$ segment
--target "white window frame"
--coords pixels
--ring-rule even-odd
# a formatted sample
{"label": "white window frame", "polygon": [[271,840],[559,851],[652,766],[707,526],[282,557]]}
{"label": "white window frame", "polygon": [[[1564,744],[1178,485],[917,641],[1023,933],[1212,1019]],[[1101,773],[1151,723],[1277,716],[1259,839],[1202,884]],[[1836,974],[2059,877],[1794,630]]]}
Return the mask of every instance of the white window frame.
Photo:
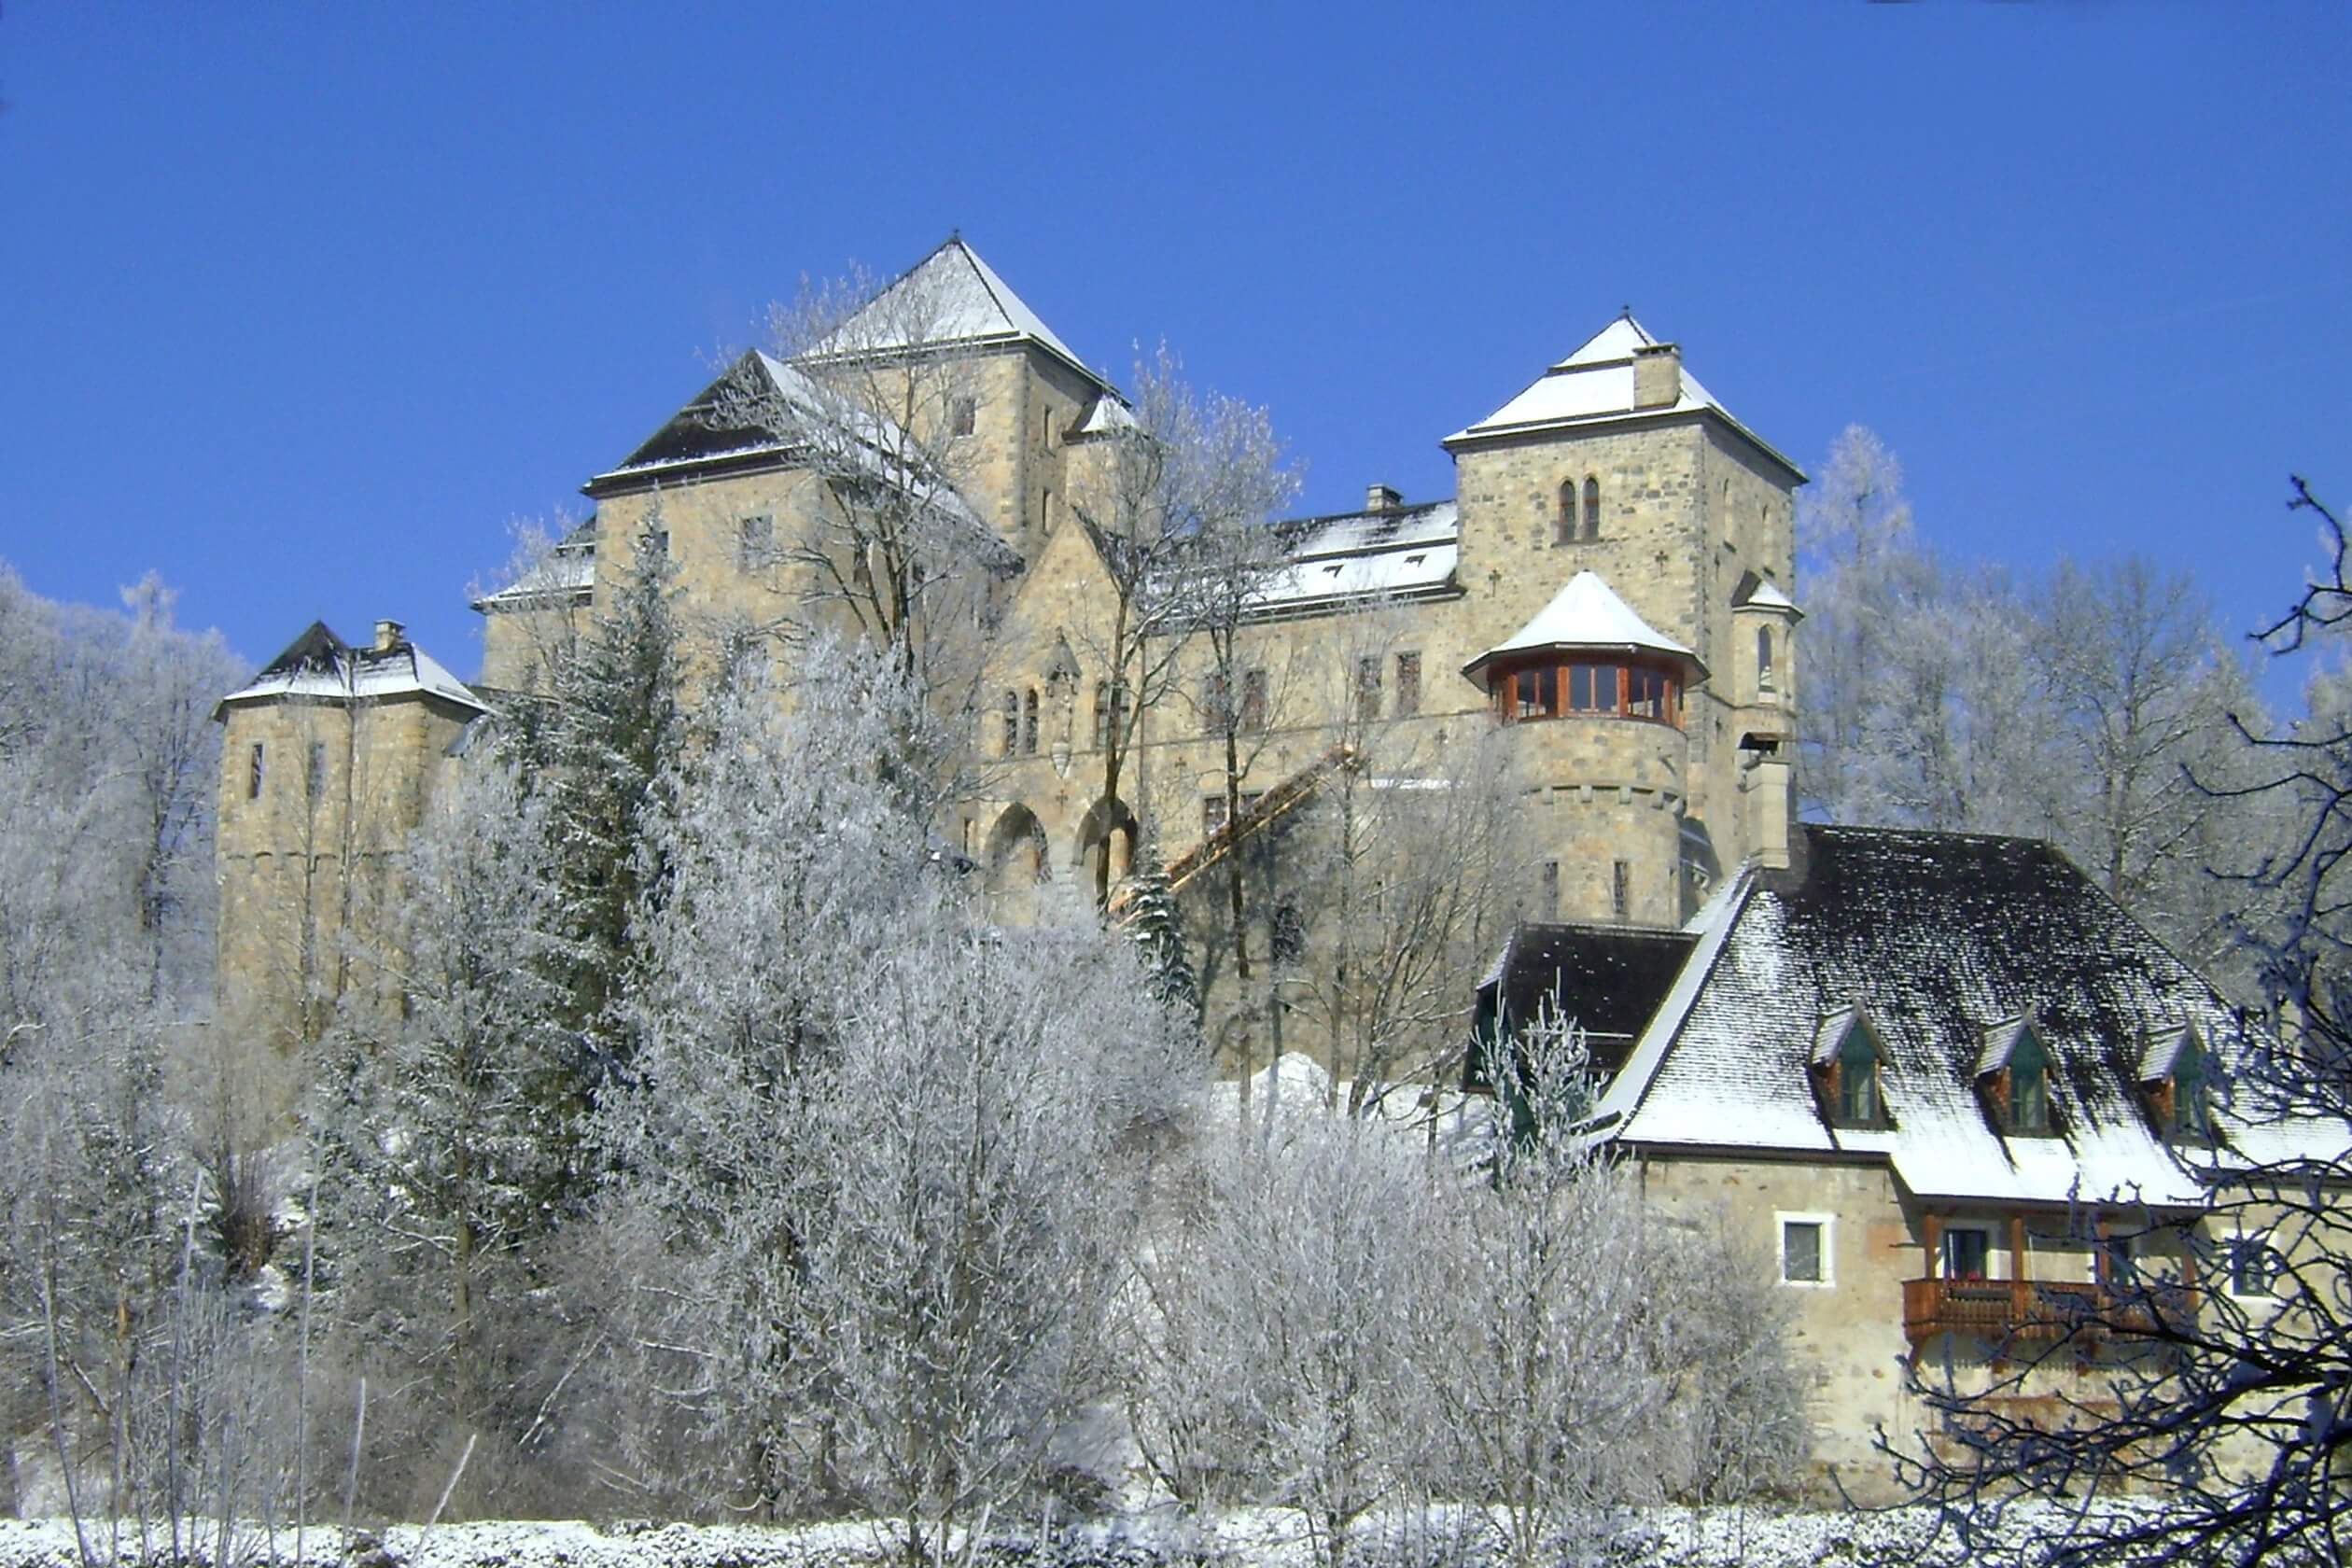
{"label": "white window frame", "polygon": [[[1775,1211],[1773,1241],[1776,1271],[1779,1283],[1785,1287],[1803,1289],[1831,1289],[1836,1283],[1835,1255],[1836,1214],[1818,1211]],[[1786,1277],[1786,1226],[1792,1224],[1808,1224],[1820,1227],[1819,1262],[1821,1277],[1817,1280],[1792,1280]]]}

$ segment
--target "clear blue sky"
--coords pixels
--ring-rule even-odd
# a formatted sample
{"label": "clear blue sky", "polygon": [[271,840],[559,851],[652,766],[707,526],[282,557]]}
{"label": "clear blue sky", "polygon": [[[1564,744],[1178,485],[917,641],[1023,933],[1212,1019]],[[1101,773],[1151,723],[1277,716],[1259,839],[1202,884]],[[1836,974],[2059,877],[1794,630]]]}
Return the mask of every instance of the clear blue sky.
{"label": "clear blue sky", "polygon": [[151,567],[183,590],[182,616],[265,658],[317,615],[352,636],[390,613],[463,673],[479,658],[465,584],[503,559],[509,518],[553,512],[698,387],[709,349],[753,340],[763,303],[854,260],[895,273],[957,227],[1083,357],[1125,379],[1137,343],[1167,339],[1199,382],[1266,402],[1307,472],[1307,509],[1340,509],[1381,479],[1420,498],[1452,489],[1440,436],[1491,411],[1628,302],[1744,421],[1809,466],[1848,421],[1872,425],[1903,457],[1922,526],[1947,550],[2036,568],[2136,550],[2195,571],[2234,625],[2282,606],[2315,553],[2310,526],[2281,510],[2290,469],[2352,501],[2352,6],[2289,4],[1561,5],[1515,8],[1054,7],[139,4],[0,0],[0,553],[42,594],[101,602]]}

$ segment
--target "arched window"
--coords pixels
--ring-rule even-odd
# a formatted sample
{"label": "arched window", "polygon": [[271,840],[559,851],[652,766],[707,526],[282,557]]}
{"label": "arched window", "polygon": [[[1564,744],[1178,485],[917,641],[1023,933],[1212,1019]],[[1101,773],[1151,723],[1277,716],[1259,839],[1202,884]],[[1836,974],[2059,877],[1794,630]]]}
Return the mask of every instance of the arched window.
{"label": "arched window", "polygon": [[1571,543],[1575,538],[1576,517],[1576,489],[1574,480],[1567,480],[1561,484],[1558,495],[1558,509],[1554,522],[1553,545],[1558,546]]}
{"label": "arched window", "polygon": [[1020,736],[1020,713],[1017,694],[1009,691],[1004,693],[1001,701],[1001,755],[1010,758],[1017,753]]}
{"label": "arched window", "polygon": [[1583,488],[1583,539],[1597,540],[1601,535],[1601,509],[1600,487],[1596,477],[1587,476]]}
{"label": "arched window", "polygon": [[1773,656],[1774,652],[1771,632],[1770,626],[1761,626],[1757,628],[1757,682],[1759,690],[1769,691],[1773,689],[1775,684]]}
{"label": "arched window", "polygon": [[1039,746],[1040,714],[1040,697],[1037,689],[1031,688],[1026,693],[1022,738],[1023,754],[1033,755],[1037,753]]}

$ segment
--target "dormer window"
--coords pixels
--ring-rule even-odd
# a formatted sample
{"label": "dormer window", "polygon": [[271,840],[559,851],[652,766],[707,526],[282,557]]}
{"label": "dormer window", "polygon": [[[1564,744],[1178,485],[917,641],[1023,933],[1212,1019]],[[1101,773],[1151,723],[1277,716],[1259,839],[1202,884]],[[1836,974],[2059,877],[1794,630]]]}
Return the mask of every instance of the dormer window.
{"label": "dormer window", "polygon": [[1837,1119],[1843,1125],[1853,1127],[1878,1126],[1883,1120],[1883,1105],[1880,1092],[1878,1054],[1866,1030],[1857,1029],[1851,1032],[1838,1053],[1836,1063],[1836,1095]]}
{"label": "dormer window", "polygon": [[2005,1135],[2015,1137],[2051,1136],[2053,1125],[2049,1080],[2050,1054],[2031,1020],[2021,1016],[1999,1022],[1985,1030],[1976,1076],[1995,1124]]}
{"label": "dormer window", "polygon": [[1817,1028],[1811,1063],[1823,1113],[1833,1127],[1874,1129],[1891,1127],[1880,1074],[1885,1057],[1878,1034],[1856,1007],[1845,1007],[1824,1016]]}
{"label": "dormer window", "polygon": [[2213,1064],[2194,1027],[2186,1025],[2149,1035],[2143,1050],[2139,1071],[2140,1088],[2152,1119],[2166,1136],[2200,1141],[2211,1137],[2210,1106]]}

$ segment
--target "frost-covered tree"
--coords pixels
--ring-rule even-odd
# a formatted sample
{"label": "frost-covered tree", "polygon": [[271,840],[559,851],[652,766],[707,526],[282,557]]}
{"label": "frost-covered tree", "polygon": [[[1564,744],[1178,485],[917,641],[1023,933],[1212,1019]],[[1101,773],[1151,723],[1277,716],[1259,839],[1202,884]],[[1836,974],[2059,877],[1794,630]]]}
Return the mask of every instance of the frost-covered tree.
{"label": "frost-covered tree", "polygon": [[1323,1562],[1343,1561],[1357,1525],[1373,1511],[1427,1497],[1452,1438],[1441,1417],[1437,1383],[1453,1374],[1460,1349],[1448,1337],[1462,1281],[1449,1239],[1450,1183],[1436,1177],[1419,1141],[1374,1122],[1332,1115],[1316,1106],[1239,1133],[1223,1131],[1196,1145],[1189,1186],[1137,1250],[1129,1401],[1145,1460],[1176,1495],[1198,1506],[1243,1501],[1286,1508],[1296,1515]]}
{"label": "frost-covered tree", "polygon": [[1177,1021],[1153,999],[1128,945],[1085,920],[1070,930],[1003,933],[978,920],[953,859],[932,852],[924,830],[957,786],[955,735],[931,718],[921,685],[886,651],[819,639],[780,693],[748,685],[723,699],[715,744],[660,830],[673,880],[645,927],[652,966],[642,999],[639,1090],[605,1104],[599,1120],[619,1171],[608,1220],[640,1273],[614,1322],[665,1399],[636,1440],[650,1482],[693,1497],[778,1511],[846,1507],[899,1518],[909,1555],[943,1552],[950,1531],[1015,1501],[1035,1479],[1055,1428],[1105,1384],[1099,1337],[1116,1239],[1131,1229],[1132,1141],[1169,1116],[1190,1071]]}
{"label": "frost-covered tree", "polygon": [[1183,1016],[1197,1017],[1201,1003],[1200,987],[1183,929],[1181,907],[1155,847],[1147,845],[1141,868],[1130,880],[1128,895],[1123,906],[1121,925],[1144,968],[1153,998]]}
{"label": "frost-covered tree", "polygon": [[307,1115],[322,1160],[323,1241],[342,1285],[341,1304],[359,1332],[409,1379],[433,1384],[430,1405],[458,1423],[495,1431],[512,1415],[509,1338],[522,1295],[538,1285],[533,1246],[545,1240],[578,1199],[581,1113],[576,1049],[563,1020],[564,937],[546,793],[527,793],[516,770],[487,743],[444,785],[404,851],[404,897],[390,950],[367,956],[401,998],[396,1015],[349,1016],[331,1036]]}
{"label": "frost-covered tree", "polygon": [[[1099,801],[1119,802],[1147,714],[1161,709],[1180,686],[1194,638],[1221,622],[1239,586],[1260,582],[1272,565],[1272,518],[1296,490],[1296,477],[1285,467],[1266,409],[1195,388],[1184,379],[1181,363],[1163,343],[1154,357],[1137,365],[1135,399],[1098,442],[1103,452],[1080,513],[1102,560],[1108,618],[1096,628],[1081,622],[1079,635],[1111,691],[1106,721],[1098,728],[1101,763]],[[1094,859],[1097,903],[1108,903],[1112,859],[1106,851]]]}

